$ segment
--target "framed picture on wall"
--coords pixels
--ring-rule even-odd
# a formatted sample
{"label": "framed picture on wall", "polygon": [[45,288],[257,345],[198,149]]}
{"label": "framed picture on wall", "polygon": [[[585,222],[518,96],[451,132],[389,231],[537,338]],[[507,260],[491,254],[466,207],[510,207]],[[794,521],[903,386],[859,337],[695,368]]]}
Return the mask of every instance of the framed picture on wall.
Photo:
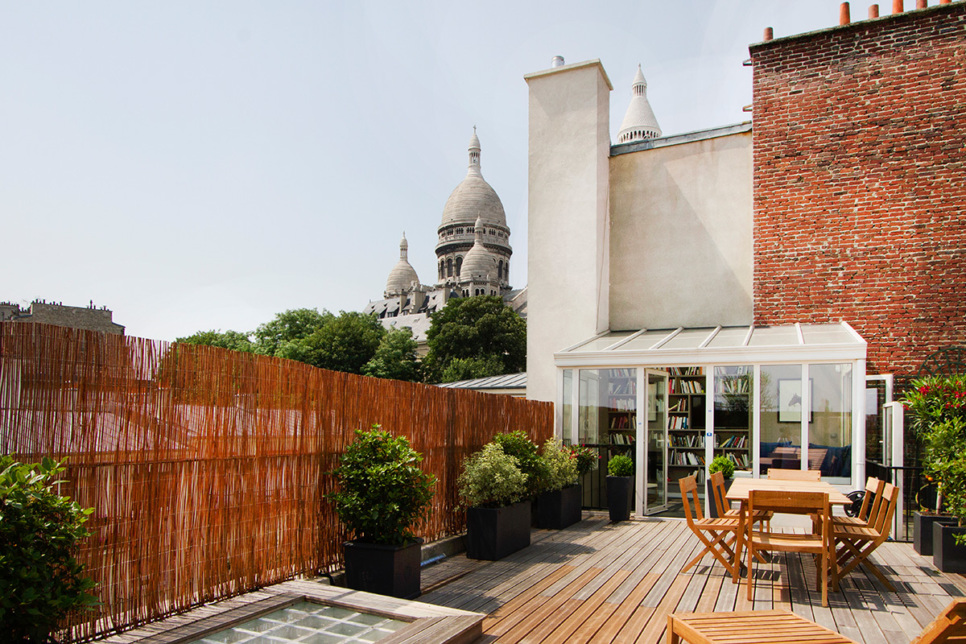
{"label": "framed picture on wall", "polygon": [[[778,384],[778,422],[789,423],[800,423],[802,419],[802,413],[803,405],[801,379],[779,379]],[[813,380],[809,378],[810,400],[812,397],[814,385]],[[811,410],[809,410],[808,423],[812,422]]]}

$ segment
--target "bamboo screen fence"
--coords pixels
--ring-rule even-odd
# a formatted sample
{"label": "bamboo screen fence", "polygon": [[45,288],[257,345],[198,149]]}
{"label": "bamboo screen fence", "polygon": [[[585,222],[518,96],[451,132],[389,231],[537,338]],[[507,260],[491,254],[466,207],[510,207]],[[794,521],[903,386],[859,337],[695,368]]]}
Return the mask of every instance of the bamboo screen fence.
{"label": "bamboo screen fence", "polygon": [[428,540],[464,531],[465,514],[459,509],[455,482],[463,459],[500,432],[523,429],[538,443],[552,435],[552,404],[320,370],[301,363],[222,350],[35,324],[1,323],[0,328],[0,452],[30,463],[47,456],[69,459],[63,492],[94,511],[87,525],[93,532],[79,554],[98,586],[99,610],[72,619],[67,639],[82,640],[117,631],[206,602],[307,573],[340,569],[342,532],[331,506],[322,496],[334,488],[330,472],[356,429],[379,423],[393,434],[406,436],[424,457],[423,468],[439,478],[431,516],[416,532]]}

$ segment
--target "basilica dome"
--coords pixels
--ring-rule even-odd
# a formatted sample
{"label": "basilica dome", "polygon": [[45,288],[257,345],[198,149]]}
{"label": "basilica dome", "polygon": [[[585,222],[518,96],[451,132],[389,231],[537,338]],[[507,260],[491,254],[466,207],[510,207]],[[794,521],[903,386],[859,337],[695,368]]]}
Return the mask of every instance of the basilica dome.
{"label": "basilica dome", "polygon": [[415,270],[408,261],[408,243],[404,234],[400,244],[400,259],[391,271],[387,280],[386,288],[385,292],[387,297],[392,294],[396,294],[404,292],[414,284],[419,285],[419,279]]}
{"label": "basilica dome", "polygon": [[485,223],[506,227],[506,218],[504,208],[499,197],[493,188],[483,179],[480,168],[480,143],[474,129],[469,148],[469,165],[466,177],[453,191],[446,202],[443,212],[441,225],[463,224],[472,227],[478,217]]}
{"label": "basilica dome", "polygon": [[484,247],[483,240],[484,225],[482,219],[478,218],[475,225],[475,242],[473,246],[463,259],[460,275],[461,281],[472,281],[476,278],[482,278],[487,281],[492,277],[496,267],[496,261],[489,251]]}

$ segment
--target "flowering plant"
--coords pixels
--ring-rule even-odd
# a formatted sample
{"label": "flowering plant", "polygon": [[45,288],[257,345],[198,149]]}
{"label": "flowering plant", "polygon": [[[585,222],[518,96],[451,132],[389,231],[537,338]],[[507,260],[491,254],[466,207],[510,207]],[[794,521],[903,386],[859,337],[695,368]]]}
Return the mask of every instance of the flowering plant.
{"label": "flowering plant", "polygon": [[905,395],[902,401],[904,405],[912,414],[912,426],[916,436],[922,437],[933,425],[948,419],[957,417],[966,420],[966,374],[949,376],[932,376],[912,381],[912,388]]}
{"label": "flowering plant", "polygon": [[581,476],[596,469],[599,458],[596,449],[591,448],[583,445],[571,445],[566,448],[569,450],[571,458],[576,461],[578,474]]}

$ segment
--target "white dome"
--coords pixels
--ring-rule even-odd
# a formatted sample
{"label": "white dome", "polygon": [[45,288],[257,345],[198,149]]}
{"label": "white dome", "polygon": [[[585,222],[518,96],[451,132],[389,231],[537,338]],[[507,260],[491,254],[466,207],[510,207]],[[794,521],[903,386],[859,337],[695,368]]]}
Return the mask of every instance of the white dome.
{"label": "white dome", "polygon": [[476,222],[475,233],[475,243],[463,260],[460,272],[460,282],[477,281],[480,277],[488,281],[496,266],[496,261],[483,244],[483,233],[484,229],[482,219],[478,218]]}
{"label": "white dome", "polygon": [[618,143],[625,143],[661,137],[662,133],[646,95],[647,84],[639,64],[632,88],[632,97],[620,129],[618,137]]}
{"label": "white dome", "polygon": [[400,244],[400,259],[391,271],[387,280],[385,294],[387,296],[404,292],[410,288],[413,284],[419,285],[419,279],[415,269],[408,263],[408,243],[404,234]]}
{"label": "white dome", "polygon": [[472,224],[479,218],[485,223],[506,226],[506,217],[502,202],[492,187],[483,179],[480,168],[480,144],[474,128],[469,147],[469,168],[465,179],[453,190],[444,207],[441,225],[456,224]]}

